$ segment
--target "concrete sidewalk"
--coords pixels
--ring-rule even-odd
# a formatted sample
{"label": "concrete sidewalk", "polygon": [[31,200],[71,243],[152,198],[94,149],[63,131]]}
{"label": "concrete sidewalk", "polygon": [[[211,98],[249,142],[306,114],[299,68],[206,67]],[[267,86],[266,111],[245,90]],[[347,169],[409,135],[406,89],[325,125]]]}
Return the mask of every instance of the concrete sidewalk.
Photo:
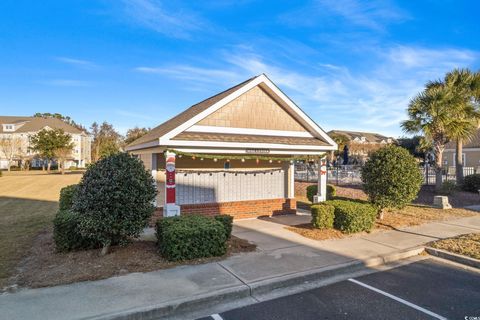
{"label": "concrete sidewalk", "polygon": [[298,285],[307,285],[346,273],[361,272],[374,269],[388,262],[419,253],[421,246],[430,241],[462,234],[480,231],[480,215],[451,221],[429,223],[425,225],[335,240],[317,241],[308,239],[284,229],[285,225],[308,222],[311,217],[299,215],[278,217],[265,220],[246,220],[235,222],[234,235],[258,244],[258,251],[230,257],[223,261],[209,264],[186,266],[146,273],[135,273],[103,280],[46,288],[25,290],[12,294],[0,295],[0,309],[4,319],[151,319],[178,314],[199,308],[206,308],[238,302],[245,303],[269,299],[282,289]]}

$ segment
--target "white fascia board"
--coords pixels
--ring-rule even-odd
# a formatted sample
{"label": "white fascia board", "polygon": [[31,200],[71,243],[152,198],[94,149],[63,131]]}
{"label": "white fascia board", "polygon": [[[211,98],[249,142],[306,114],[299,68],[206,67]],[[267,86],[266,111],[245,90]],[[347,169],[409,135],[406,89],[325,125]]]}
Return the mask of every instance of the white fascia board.
{"label": "white fascia board", "polygon": [[[214,154],[243,154],[251,156],[255,155],[255,153],[247,153],[245,149],[224,149],[218,148],[214,149],[208,148],[196,148],[176,147],[172,147],[173,149],[178,151],[187,153]],[[279,155],[324,155],[326,151],[309,151],[295,150],[297,151],[291,150],[275,150],[271,149],[269,153],[257,154],[258,156]]]}
{"label": "white fascia board", "polygon": [[150,148],[154,147],[159,146],[159,139],[153,141],[141,144],[128,147],[129,146],[125,147],[126,152],[127,151],[132,151],[146,148]]}
{"label": "white fascia board", "polygon": [[273,130],[256,129],[248,128],[237,128],[229,127],[209,126],[193,125],[193,126],[185,130],[185,132],[211,133],[237,134],[252,135],[274,136],[289,137],[300,137],[311,138],[313,137],[309,132],[305,131],[295,131]]}
{"label": "white fascia board", "polygon": [[296,150],[310,150],[323,151],[336,150],[336,146],[324,146],[302,145],[277,144],[265,143],[248,143],[230,142],[208,141],[199,141],[177,140],[168,140],[160,139],[160,144],[163,146],[184,146],[207,147],[230,148],[257,149],[273,149]]}
{"label": "white fascia board", "polygon": [[300,116],[313,130],[327,141],[334,148],[330,149],[335,151],[338,147],[336,143],[309,117],[289,98],[263,74],[262,74],[250,82],[211,106],[205,110],[166,134],[160,137],[160,141],[165,140],[169,140],[197,123],[198,122],[243,94],[261,83],[263,83],[271,89],[279,98],[283,100],[292,111]]}

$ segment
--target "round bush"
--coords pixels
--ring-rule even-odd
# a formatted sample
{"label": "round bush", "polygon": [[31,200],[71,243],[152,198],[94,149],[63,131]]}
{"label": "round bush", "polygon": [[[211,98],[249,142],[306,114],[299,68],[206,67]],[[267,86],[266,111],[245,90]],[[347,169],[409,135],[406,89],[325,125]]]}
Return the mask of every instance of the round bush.
{"label": "round bush", "polygon": [[78,186],[77,184],[73,185],[70,185],[61,189],[60,192],[59,206],[59,210],[70,210],[72,206],[73,202],[73,197],[74,197],[77,190]]}
{"label": "round bush", "polygon": [[370,200],[380,211],[384,208],[402,208],[415,199],[420,189],[422,182],[422,176],[419,170],[415,159],[406,149],[391,145],[375,151],[362,169],[361,174],[362,180],[364,184],[364,189]]}
{"label": "round bush", "polygon": [[[313,199],[314,195],[317,195],[318,186],[316,185],[309,185],[311,186],[307,186],[306,190],[307,198],[310,202],[313,202]],[[327,200],[332,200],[336,195],[336,188],[334,185],[328,184],[327,185]]]}
{"label": "round bush", "polygon": [[473,175],[469,175],[464,178],[464,182],[462,186],[463,190],[477,193],[480,188],[480,174],[471,174]]}
{"label": "round bush", "polygon": [[110,244],[124,244],[132,237],[138,237],[141,232],[148,222],[154,210],[153,202],[156,194],[153,177],[144,167],[143,163],[138,159],[126,153],[118,153],[100,160],[88,168],[78,186],[77,192],[73,202],[72,210],[78,213],[80,221],[79,225],[81,233],[85,237],[92,238],[102,243],[106,249]]}

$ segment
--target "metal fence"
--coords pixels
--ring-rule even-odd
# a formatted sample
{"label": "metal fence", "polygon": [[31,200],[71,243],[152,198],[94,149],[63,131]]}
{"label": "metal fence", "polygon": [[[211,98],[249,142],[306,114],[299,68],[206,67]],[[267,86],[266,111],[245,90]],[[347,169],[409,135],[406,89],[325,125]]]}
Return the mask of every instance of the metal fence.
{"label": "metal fence", "polygon": [[[329,166],[327,169],[327,177],[328,183],[339,185],[351,185],[362,184],[361,177],[361,166],[347,165],[341,165],[339,166]],[[316,163],[297,163],[295,166],[295,180],[299,181],[314,182],[318,181],[318,167]],[[423,183],[426,185],[435,185],[435,171],[433,167],[429,166],[420,166],[419,169],[423,177]],[[448,167],[442,169],[442,181],[456,181],[456,174],[455,167]],[[480,171],[473,167],[463,167],[464,176],[480,173]]]}

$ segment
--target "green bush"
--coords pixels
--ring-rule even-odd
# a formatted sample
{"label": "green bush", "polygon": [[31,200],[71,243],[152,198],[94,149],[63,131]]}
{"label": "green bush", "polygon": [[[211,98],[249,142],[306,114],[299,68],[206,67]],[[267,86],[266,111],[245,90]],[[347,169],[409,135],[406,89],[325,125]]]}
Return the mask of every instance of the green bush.
{"label": "green bush", "polygon": [[369,197],[369,200],[378,208],[380,213],[384,208],[394,207],[395,208],[402,208],[415,199],[420,189],[422,182],[422,177],[415,159],[406,149],[393,145],[389,145],[378,150],[371,154],[370,158],[362,169],[361,174],[362,180],[364,184],[363,188]]}
{"label": "green bush", "polygon": [[362,203],[357,201],[343,200],[333,200],[325,202],[325,204],[333,206],[335,215],[334,222],[334,227],[339,230],[346,233],[352,233],[364,231],[370,231],[373,227],[375,221],[377,210],[374,206],[368,203]]}
{"label": "green bush", "polygon": [[328,229],[333,228],[335,213],[335,207],[331,205],[322,203],[322,204],[315,205],[311,206],[312,226],[319,229]]}
{"label": "green bush", "polygon": [[473,174],[471,175],[467,175],[464,179],[463,186],[462,184],[462,189],[466,191],[473,192],[477,193],[480,188],[480,174]]}
{"label": "green bush", "polygon": [[222,223],[223,227],[224,226],[226,237],[228,239],[231,237],[233,220],[233,217],[229,215],[218,215],[214,216],[214,219]]}
{"label": "green bush", "polygon": [[453,181],[444,181],[440,190],[439,191],[440,194],[445,195],[451,195],[457,188],[456,183]]}
{"label": "green bush", "polygon": [[79,213],[80,217],[79,229],[84,237],[92,238],[102,243],[106,251],[111,244],[125,244],[133,237],[138,237],[148,222],[155,209],[153,203],[156,193],[152,176],[145,168],[141,160],[126,153],[119,153],[99,160],[88,168],[79,184],[73,203],[72,210]]}
{"label": "green bush", "polygon": [[[317,185],[309,185],[311,186],[307,186],[306,190],[307,198],[310,202],[313,202],[314,195],[317,195],[318,187]],[[334,185],[328,184],[327,185],[327,200],[332,200],[336,195],[336,188]]]}
{"label": "green bush", "polygon": [[183,216],[164,218],[156,222],[156,228],[158,244],[162,256],[171,261],[176,261],[187,260],[215,256],[221,256],[225,254],[227,249],[226,240],[226,231],[223,224],[215,219],[203,216],[195,215]]}
{"label": "green bush", "polygon": [[56,250],[62,252],[81,249],[89,249],[101,246],[97,241],[83,237],[79,230],[79,215],[69,210],[59,210],[56,215],[53,221],[54,227],[54,231],[53,233]]}
{"label": "green bush", "polygon": [[59,206],[59,210],[70,210],[72,206],[73,202],[73,198],[77,190],[78,186],[77,184],[73,185],[70,185],[61,189],[60,191]]}

